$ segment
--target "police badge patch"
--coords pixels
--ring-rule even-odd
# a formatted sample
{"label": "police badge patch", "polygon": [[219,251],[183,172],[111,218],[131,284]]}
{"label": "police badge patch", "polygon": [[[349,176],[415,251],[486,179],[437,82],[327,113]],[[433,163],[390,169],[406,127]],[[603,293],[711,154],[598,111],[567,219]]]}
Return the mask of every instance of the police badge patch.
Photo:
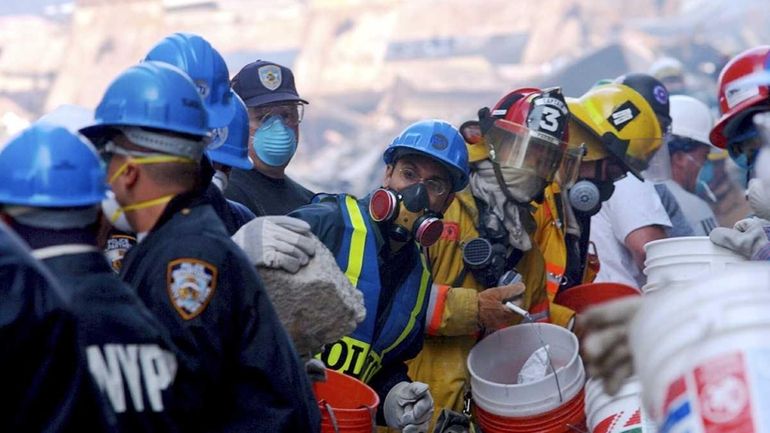
{"label": "police badge patch", "polygon": [[169,262],[167,269],[167,289],[170,300],[181,317],[186,320],[191,320],[203,312],[215,291],[217,278],[217,268],[207,262],[191,258],[183,258]]}
{"label": "police badge patch", "polygon": [[276,90],[281,85],[282,81],[282,77],[281,70],[278,66],[274,65],[266,65],[259,68],[258,71],[259,79],[263,86],[272,91]]}
{"label": "police badge patch", "polygon": [[136,245],[137,241],[135,237],[127,235],[112,234],[108,239],[104,251],[104,253],[114,272],[119,273],[122,266],[123,259],[126,253],[132,246]]}

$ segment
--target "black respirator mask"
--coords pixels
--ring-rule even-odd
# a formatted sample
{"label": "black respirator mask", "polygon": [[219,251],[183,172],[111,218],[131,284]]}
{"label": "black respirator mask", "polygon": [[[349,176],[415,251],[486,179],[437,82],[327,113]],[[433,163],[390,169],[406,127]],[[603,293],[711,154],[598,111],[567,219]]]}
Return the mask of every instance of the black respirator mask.
{"label": "black respirator mask", "polygon": [[585,179],[581,179],[574,184],[569,190],[568,195],[570,204],[577,215],[589,217],[594,215],[599,212],[602,203],[611,197],[615,188],[614,182],[607,180],[602,181]]}
{"label": "black respirator mask", "polygon": [[439,239],[443,230],[442,215],[429,209],[429,198],[427,190],[423,183],[416,183],[404,189],[400,192],[385,188],[380,188],[374,191],[371,195],[369,206],[369,212],[372,219],[378,223],[383,222],[390,223],[388,232],[390,239],[399,242],[406,242],[412,238],[416,240],[422,247],[430,247]]}

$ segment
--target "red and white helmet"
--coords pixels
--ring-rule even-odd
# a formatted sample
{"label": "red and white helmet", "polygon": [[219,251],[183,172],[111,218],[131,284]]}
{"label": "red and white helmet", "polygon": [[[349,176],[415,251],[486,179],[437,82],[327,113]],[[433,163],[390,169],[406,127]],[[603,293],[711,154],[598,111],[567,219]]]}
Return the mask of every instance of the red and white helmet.
{"label": "red and white helmet", "polygon": [[487,121],[480,120],[482,132],[486,143],[489,147],[489,155],[491,160],[503,166],[525,170],[547,181],[552,181],[567,146],[569,112],[560,88],[541,89],[531,88],[524,88],[513,91],[505,96],[494,106]]}
{"label": "red and white helmet", "polygon": [[743,52],[731,59],[721,72],[718,81],[718,95],[721,116],[717,121],[710,133],[710,141],[719,148],[726,148],[730,138],[737,128],[748,115],[761,111],[770,110],[770,86],[765,85],[739,86],[732,85],[735,81],[760,71],[770,70],[770,45],[753,48]]}

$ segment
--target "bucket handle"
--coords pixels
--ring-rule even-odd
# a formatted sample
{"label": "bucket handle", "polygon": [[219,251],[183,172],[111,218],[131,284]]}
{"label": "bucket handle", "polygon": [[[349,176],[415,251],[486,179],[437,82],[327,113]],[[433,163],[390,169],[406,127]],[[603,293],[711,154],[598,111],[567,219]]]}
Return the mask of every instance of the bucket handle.
{"label": "bucket handle", "polygon": [[[335,433],[340,433],[339,426],[334,413],[332,406],[328,402],[324,401],[323,404],[326,411],[329,416],[333,428]],[[366,408],[369,413],[372,427],[372,433],[376,433],[377,430],[375,409],[370,407],[366,405],[361,405],[360,408]]]}
{"label": "bucket handle", "polygon": [[589,433],[589,432],[573,424],[566,424],[566,426],[571,430],[580,433]]}
{"label": "bucket handle", "polygon": [[372,428],[371,432],[374,433],[378,432],[377,431],[376,418],[376,409],[373,408],[365,405],[361,406],[367,408],[370,415],[371,422]]}
{"label": "bucket handle", "polygon": [[332,407],[328,402],[324,402],[324,407],[329,416],[333,428],[335,433],[340,433],[339,431],[339,427]]}

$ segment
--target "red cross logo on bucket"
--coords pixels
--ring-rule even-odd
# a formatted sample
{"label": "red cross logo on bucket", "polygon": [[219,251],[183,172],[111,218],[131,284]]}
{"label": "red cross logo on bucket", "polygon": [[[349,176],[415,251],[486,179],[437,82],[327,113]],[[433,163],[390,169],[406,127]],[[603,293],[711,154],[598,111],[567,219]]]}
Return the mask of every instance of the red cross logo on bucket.
{"label": "red cross logo on bucket", "polygon": [[750,432],[755,431],[753,424],[749,386],[747,378],[743,354],[739,352],[708,360],[695,368],[694,372],[704,429],[707,433]]}

